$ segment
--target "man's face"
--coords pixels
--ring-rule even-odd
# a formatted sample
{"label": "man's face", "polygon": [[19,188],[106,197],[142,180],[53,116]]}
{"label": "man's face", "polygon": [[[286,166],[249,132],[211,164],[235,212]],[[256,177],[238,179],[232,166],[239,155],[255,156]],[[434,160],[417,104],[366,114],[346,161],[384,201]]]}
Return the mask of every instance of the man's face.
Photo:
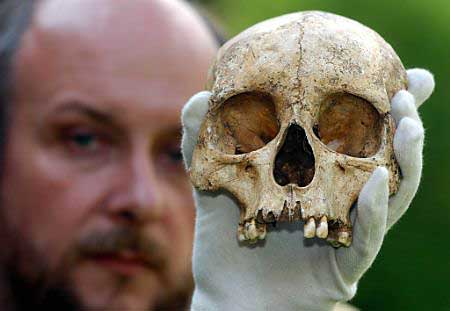
{"label": "man's face", "polygon": [[62,286],[85,308],[101,308],[123,310],[140,310],[151,307],[191,287],[190,262],[194,221],[194,206],[179,150],[180,136],[179,111],[189,96],[202,89],[208,66],[215,51],[213,41],[195,18],[175,5],[160,1],[69,0],[65,1],[43,1],[36,10],[32,23],[24,36],[14,62],[15,91],[11,115],[2,189],[2,210],[19,272],[31,280],[42,278],[46,286]]}

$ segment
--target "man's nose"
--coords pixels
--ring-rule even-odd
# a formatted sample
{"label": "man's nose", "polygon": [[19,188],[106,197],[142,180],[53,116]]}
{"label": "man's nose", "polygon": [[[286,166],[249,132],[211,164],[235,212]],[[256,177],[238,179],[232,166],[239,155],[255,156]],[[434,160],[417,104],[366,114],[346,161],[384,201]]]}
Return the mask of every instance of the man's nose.
{"label": "man's nose", "polygon": [[157,191],[160,186],[156,178],[154,167],[147,152],[133,154],[124,164],[120,170],[119,176],[120,180],[117,184],[118,185],[108,205],[108,211],[113,218],[118,221],[134,223],[142,223],[154,221],[160,219],[163,213],[163,202],[161,199],[161,191]]}

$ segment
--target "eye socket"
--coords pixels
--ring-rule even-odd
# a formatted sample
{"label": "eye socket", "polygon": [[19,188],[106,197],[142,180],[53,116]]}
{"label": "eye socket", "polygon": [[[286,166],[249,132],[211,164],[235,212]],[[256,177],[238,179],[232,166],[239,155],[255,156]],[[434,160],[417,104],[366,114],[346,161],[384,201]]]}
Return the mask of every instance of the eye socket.
{"label": "eye socket", "polygon": [[241,93],[226,100],[223,104],[220,111],[219,116],[224,138],[224,146],[223,150],[228,153],[237,154],[242,154],[257,150],[263,147],[268,143],[275,138],[279,131],[279,123],[277,118],[275,106],[270,96],[259,93]]}
{"label": "eye socket", "polygon": [[362,158],[373,156],[379,150],[381,143],[382,120],[380,115],[376,109],[367,101],[359,97],[348,94],[337,94],[327,100],[319,117],[319,121],[315,131],[320,140],[329,148],[337,152],[351,156]]}

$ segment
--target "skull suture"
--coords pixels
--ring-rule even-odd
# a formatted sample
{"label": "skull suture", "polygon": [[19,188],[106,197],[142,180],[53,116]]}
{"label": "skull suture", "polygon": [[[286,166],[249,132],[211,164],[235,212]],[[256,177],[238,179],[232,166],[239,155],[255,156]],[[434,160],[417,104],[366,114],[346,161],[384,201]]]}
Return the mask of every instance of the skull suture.
{"label": "skull suture", "polygon": [[391,47],[374,31],[350,19],[323,12],[304,12],[279,17],[253,26],[228,42],[222,47],[212,68],[208,82],[213,94],[210,99],[208,113],[201,127],[198,142],[193,155],[191,178],[194,185],[201,190],[213,191],[221,189],[228,191],[235,197],[241,208],[238,236],[240,241],[255,241],[266,236],[266,224],[278,221],[305,221],[304,236],[326,238],[334,245],[351,245],[352,231],[349,211],[376,166],[386,166],[390,173],[390,194],[397,192],[399,172],[392,148],[395,126],[390,115],[390,99],[398,90],[406,88],[406,73],[400,60]]}

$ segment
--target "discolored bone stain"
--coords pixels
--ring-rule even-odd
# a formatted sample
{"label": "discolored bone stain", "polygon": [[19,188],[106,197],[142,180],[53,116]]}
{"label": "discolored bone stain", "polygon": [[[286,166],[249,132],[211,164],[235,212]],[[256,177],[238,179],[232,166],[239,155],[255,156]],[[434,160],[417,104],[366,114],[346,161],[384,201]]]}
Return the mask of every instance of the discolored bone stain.
{"label": "discolored bone stain", "polygon": [[258,93],[241,93],[230,98],[224,103],[222,111],[220,113],[220,117],[224,127],[226,135],[232,138],[235,146],[234,151],[235,154],[242,154],[257,150],[263,147],[273,139],[279,133],[279,123],[277,119],[275,107],[270,97],[264,94]]}
{"label": "discolored bone stain", "polygon": [[290,183],[294,183],[301,187],[307,186],[313,180],[315,169],[315,161],[312,149],[307,139],[304,129],[293,123],[288,129],[285,140],[275,159],[274,176],[275,180],[279,185],[284,186]]}

